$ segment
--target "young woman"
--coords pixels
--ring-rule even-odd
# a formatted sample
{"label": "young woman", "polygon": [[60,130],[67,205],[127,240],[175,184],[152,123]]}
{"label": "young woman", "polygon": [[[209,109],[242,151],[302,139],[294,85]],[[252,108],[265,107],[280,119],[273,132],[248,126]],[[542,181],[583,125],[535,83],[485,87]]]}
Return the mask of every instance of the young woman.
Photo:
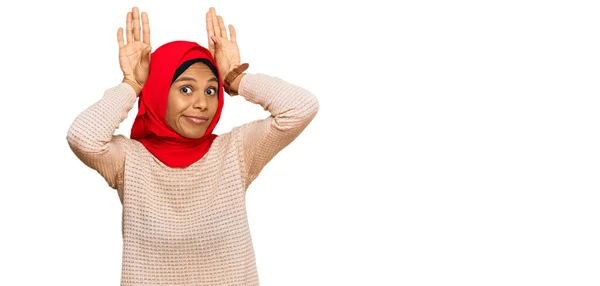
{"label": "young woman", "polygon": [[[119,60],[124,77],[122,83],[105,91],[103,98],[77,116],[68,132],[67,139],[70,147],[81,161],[102,175],[110,187],[116,189],[123,207],[123,252],[121,285],[259,285],[253,247],[245,207],[245,191],[267,163],[302,132],[318,112],[318,100],[309,92],[270,75],[243,73],[248,64],[241,64],[234,26],[230,25],[228,35],[222,18],[211,7],[206,15],[209,50],[193,42],[179,41],[167,43],[151,53],[149,20],[146,13],[142,13],[140,22],[139,10],[135,7],[127,15],[126,30],[118,30]],[[212,133],[219,120],[223,106],[224,89],[231,95],[240,95],[250,102],[260,105],[271,113],[270,117],[245,124],[218,136]],[[138,99],[138,111],[129,138],[113,134]]]}

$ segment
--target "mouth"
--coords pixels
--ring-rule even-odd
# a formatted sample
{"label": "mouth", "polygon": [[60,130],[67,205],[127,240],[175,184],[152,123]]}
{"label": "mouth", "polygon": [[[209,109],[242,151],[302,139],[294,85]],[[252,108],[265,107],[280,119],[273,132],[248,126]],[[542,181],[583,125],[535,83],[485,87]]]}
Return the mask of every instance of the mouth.
{"label": "mouth", "polygon": [[189,116],[183,115],[184,118],[189,122],[193,124],[199,125],[204,123],[208,121],[209,118],[208,117],[200,116]]}

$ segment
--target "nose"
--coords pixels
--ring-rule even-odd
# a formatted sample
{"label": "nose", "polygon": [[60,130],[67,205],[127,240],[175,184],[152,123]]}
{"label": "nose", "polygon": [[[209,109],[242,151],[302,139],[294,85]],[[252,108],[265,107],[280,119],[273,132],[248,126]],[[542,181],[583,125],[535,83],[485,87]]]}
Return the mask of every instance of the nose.
{"label": "nose", "polygon": [[207,100],[205,96],[201,94],[202,95],[197,95],[194,100],[193,107],[196,108],[203,110],[207,109],[208,103],[207,105]]}

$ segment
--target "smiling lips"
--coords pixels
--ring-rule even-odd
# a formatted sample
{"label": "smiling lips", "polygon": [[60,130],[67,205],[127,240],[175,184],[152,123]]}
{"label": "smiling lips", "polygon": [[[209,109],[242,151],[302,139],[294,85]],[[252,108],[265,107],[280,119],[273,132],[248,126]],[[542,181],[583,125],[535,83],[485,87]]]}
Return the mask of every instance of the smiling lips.
{"label": "smiling lips", "polygon": [[208,121],[208,117],[200,116],[186,116],[184,115],[185,119],[194,124],[202,124]]}

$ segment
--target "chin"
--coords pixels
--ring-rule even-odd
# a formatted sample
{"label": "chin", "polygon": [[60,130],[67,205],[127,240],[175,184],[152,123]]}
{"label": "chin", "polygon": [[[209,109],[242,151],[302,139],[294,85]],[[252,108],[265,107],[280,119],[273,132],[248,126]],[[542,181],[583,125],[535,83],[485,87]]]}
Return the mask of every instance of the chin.
{"label": "chin", "polygon": [[202,137],[206,131],[207,130],[203,130],[201,133],[191,132],[186,132],[186,133],[185,137],[194,139],[198,139]]}

